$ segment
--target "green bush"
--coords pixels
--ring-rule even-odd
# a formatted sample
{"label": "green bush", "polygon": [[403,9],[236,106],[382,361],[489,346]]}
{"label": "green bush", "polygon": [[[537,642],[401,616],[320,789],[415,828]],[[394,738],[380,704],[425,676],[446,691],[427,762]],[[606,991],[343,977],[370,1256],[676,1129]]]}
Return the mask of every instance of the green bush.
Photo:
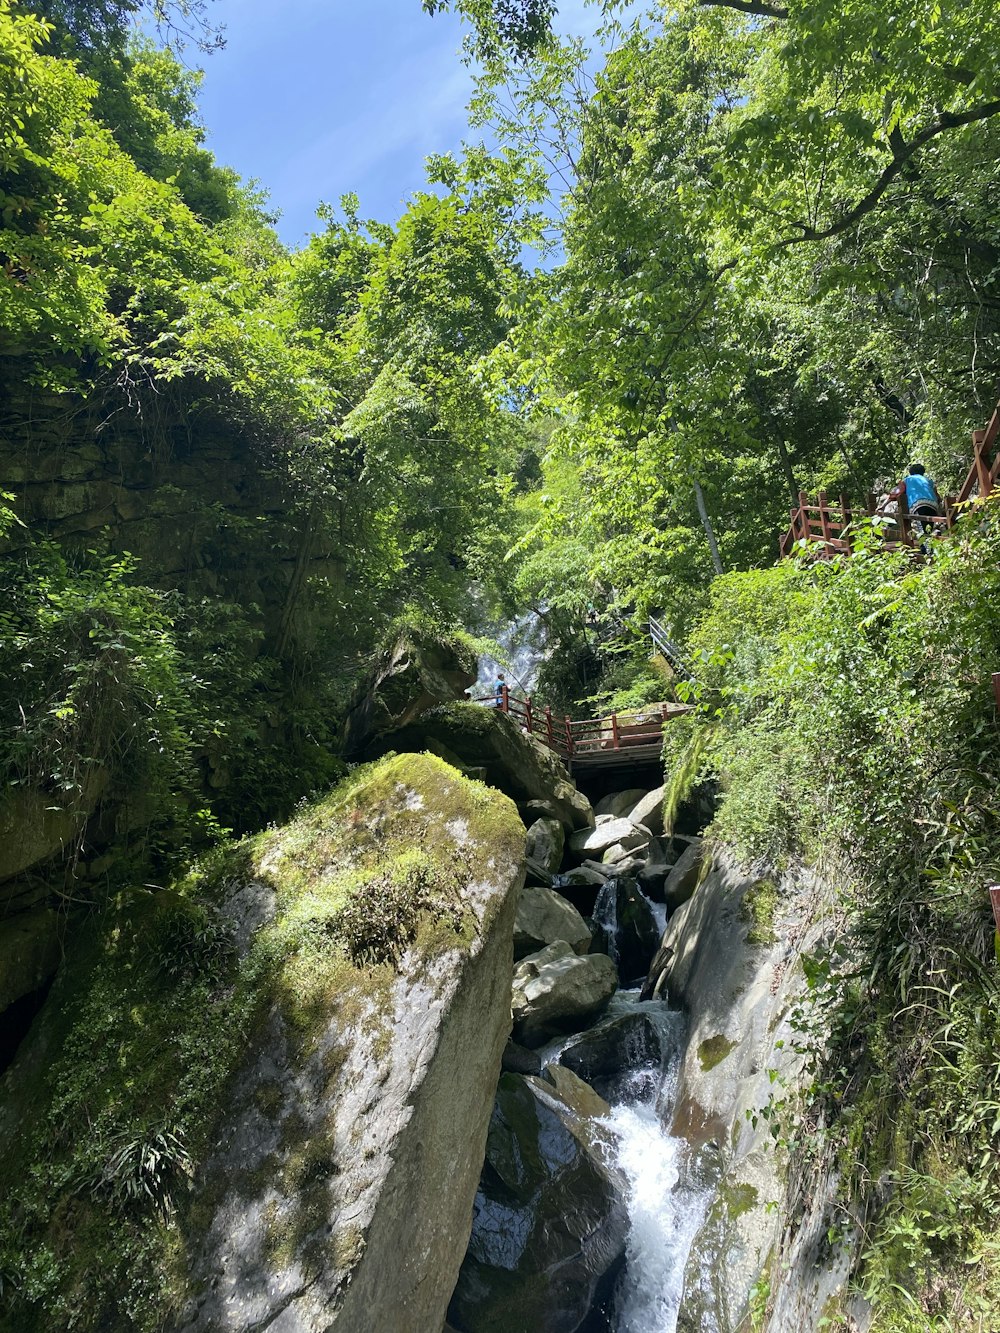
{"label": "green bush", "polygon": [[[868,545],[849,560],[782,565],[716,580],[711,603],[689,645],[700,664],[695,715],[666,733],[674,764],[690,781],[711,772],[723,793],[712,831],[747,860],[810,861],[844,884],[848,949],[812,964],[812,996],[832,1014],[833,1039],[817,1070],[812,1107],[801,1126],[830,1125],[818,1138],[799,1128],[798,1148],[806,1153],[825,1141],[839,1151],[844,1183],[855,1207],[872,1212],[867,1272],[880,1274],[877,1329],[902,1329],[913,1302],[933,1319],[928,1273],[947,1266],[955,1311],[977,1309],[964,1258],[1000,1201],[1000,994],[987,885],[1000,880],[1000,737],[989,677],[1000,664],[1000,533],[997,504],[988,501],[923,563]],[[950,1216],[947,1246],[926,1203],[930,1177],[964,1201]],[[888,1198],[884,1227],[878,1221],[879,1201]]]}

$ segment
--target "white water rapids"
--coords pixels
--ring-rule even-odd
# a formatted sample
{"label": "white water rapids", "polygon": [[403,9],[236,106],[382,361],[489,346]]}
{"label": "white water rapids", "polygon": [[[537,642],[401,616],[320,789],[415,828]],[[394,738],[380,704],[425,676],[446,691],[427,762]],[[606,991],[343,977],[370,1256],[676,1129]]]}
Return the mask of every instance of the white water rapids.
{"label": "white water rapids", "polygon": [[[614,1142],[612,1161],[625,1178],[630,1226],[626,1254],[626,1267],[615,1294],[611,1325],[616,1333],[675,1333],[682,1294],[684,1272],[691,1246],[711,1201],[711,1190],[690,1178],[690,1145],[666,1132],[672,1118],[686,1023],[684,1015],[659,1000],[639,1002],[637,990],[618,992],[605,1015],[608,1020],[636,1011],[648,1013],[661,1037],[662,1057],[659,1069],[646,1066],[631,1069],[621,1080],[611,1102],[611,1113],[603,1120]],[[568,1039],[561,1039],[540,1051],[544,1061],[555,1060]]]}

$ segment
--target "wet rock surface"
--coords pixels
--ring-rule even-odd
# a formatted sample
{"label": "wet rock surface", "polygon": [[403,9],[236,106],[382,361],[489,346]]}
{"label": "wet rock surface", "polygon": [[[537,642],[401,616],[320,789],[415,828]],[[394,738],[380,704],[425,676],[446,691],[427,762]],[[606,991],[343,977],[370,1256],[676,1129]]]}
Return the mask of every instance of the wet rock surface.
{"label": "wet rock surface", "polygon": [[658,1064],[661,1052],[659,1034],[648,1015],[637,1011],[602,1023],[582,1034],[565,1047],[559,1057],[559,1062],[588,1083],[604,1097],[613,1095],[625,1070],[641,1066]]}
{"label": "wet rock surface", "polygon": [[628,1226],[622,1184],[606,1164],[594,1112],[605,1106],[590,1089],[572,1088],[563,1074],[553,1083],[506,1073],[501,1077],[488,1136],[485,1165],[474,1207],[472,1237],[447,1316],[456,1333],[577,1332],[617,1273],[623,1259]]}

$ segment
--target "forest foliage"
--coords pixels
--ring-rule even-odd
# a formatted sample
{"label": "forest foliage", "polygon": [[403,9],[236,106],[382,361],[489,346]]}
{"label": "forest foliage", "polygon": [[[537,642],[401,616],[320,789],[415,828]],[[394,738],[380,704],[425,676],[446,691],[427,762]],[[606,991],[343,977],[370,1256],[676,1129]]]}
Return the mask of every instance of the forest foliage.
{"label": "forest foliage", "polygon": [[[681,0],[643,10],[606,0],[597,50],[563,38],[550,0],[460,0],[479,77],[468,146],[428,162],[428,182],[396,220],[366,220],[354,196],[320,209],[318,230],[298,251],[281,244],[266,197],[211,157],[198,116],[198,74],[131,25],[138,13],[207,50],[218,41],[209,4],[0,0],[0,377],[2,384],[140,416],[150,405],[178,420],[223,417],[240,436],[274,503],[252,537],[258,549],[288,553],[305,531],[334,551],[341,579],[315,577],[302,595],[324,633],[305,643],[249,606],[164,586],[107,532],[67,548],[22,522],[19,495],[0,495],[4,595],[0,622],[0,756],[9,790],[32,785],[71,803],[99,776],[120,794],[142,790],[151,855],[176,860],[234,814],[258,827],[338,771],[336,727],[381,635],[412,602],[439,624],[481,631],[533,609],[549,631],[543,688],[552,702],[643,702],[664,688],[647,664],[642,619],[655,610],[696,655],[702,713],[687,769],[709,768],[725,786],[717,832],[749,855],[840,859],[852,878],[864,975],[827,968],[843,1040],[817,1106],[847,1069],[839,1131],[869,1173],[852,1184],[888,1221],[870,1248],[861,1280],[882,1285],[881,1328],[904,1328],[908,1300],[944,1329],[933,1291],[935,1262],[996,1274],[982,1227],[999,1188],[985,1153],[997,1145],[996,1016],[984,882],[995,872],[997,737],[981,684],[996,655],[994,518],[978,516],[919,569],[870,545],[846,565],[774,565],[777,540],[799,489],[879,494],[918,456],[945,492],[965,473],[970,432],[990,415],[1000,377],[1000,77],[992,0],[853,0],[837,5]],[[243,784],[222,799],[202,782],[205,755],[223,755]],[[976,1295],[958,1281],[937,1294],[974,1316]],[[959,1199],[943,1234],[933,1200]]]}

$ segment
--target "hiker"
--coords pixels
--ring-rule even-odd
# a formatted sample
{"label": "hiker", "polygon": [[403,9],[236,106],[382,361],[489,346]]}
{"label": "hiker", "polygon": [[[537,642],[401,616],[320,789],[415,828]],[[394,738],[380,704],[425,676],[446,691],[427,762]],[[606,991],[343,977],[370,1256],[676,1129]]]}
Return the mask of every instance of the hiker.
{"label": "hiker", "polygon": [[495,707],[501,710],[504,706],[505,696],[508,687],[506,681],[504,673],[498,670],[494,690],[496,700]]}
{"label": "hiker", "polygon": [[[889,499],[899,499],[905,494],[909,512],[918,520],[940,516],[943,507],[936,486],[926,474],[924,466],[918,463],[913,463],[909,467],[907,476],[889,492]],[[919,528],[922,538],[934,533],[935,524],[920,522]]]}

